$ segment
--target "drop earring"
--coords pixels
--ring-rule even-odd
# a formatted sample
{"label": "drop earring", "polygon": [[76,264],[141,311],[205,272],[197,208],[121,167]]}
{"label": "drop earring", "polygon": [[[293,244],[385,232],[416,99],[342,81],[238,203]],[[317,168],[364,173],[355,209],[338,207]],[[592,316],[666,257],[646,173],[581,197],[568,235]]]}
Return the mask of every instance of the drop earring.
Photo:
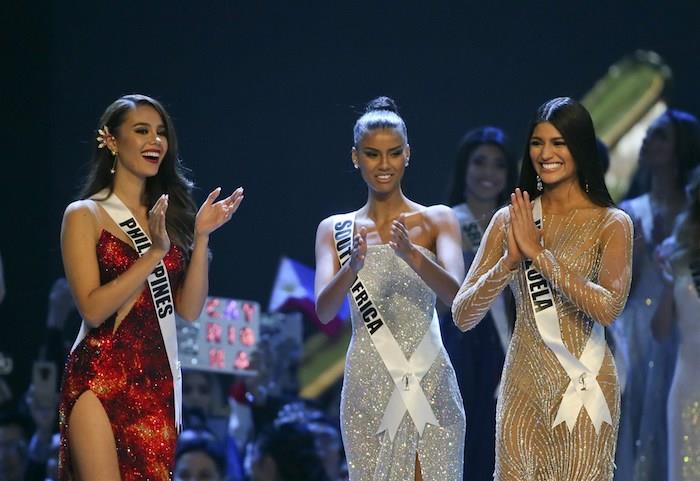
{"label": "drop earring", "polygon": [[536,185],[537,190],[541,192],[543,189],[543,185],[542,180],[538,174],[536,177],[537,182]]}
{"label": "drop earring", "polygon": [[116,152],[112,152],[114,157],[114,159],[112,167],[110,170],[111,175],[115,174],[116,170],[117,163],[118,159],[118,155]]}

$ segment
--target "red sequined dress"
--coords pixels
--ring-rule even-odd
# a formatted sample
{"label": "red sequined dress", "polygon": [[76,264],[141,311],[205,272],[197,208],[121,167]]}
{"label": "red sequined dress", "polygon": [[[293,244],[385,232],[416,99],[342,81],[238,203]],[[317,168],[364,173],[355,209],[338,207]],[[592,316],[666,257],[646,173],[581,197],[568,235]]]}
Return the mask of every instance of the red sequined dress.
{"label": "red sequined dress", "polygon": [[[87,390],[91,390],[101,402],[109,418],[115,438],[122,481],[150,480],[171,480],[176,438],[172,375],[149,288],[146,285],[131,310],[114,330],[116,314],[96,328],[89,330],[87,335],[68,357],[64,373],[59,412],[61,442],[59,458],[60,481],[73,480],[70,447],[68,441],[68,423],[71,411],[78,398]],[[126,271],[139,257],[132,246],[103,229],[96,248],[102,284],[108,283]],[[185,258],[181,249],[173,244],[163,260],[168,270],[172,291],[176,292],[182,280],[185,266]]]}

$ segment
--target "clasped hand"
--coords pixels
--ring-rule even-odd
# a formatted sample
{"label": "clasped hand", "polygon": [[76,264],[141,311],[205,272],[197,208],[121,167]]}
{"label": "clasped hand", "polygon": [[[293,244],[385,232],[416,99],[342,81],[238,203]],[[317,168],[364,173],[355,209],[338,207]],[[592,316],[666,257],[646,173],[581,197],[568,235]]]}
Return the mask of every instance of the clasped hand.
{"label": "clasped hand", "polygon": [[506,262],[511,270],[515,268],[524,258],[534,259],[544,249],[541,245],[541,231],[535,226],[532,211],[532,206],[528,193],[516,188],[515,192],[511,194],[511,205],[509,206],[510,220],[510,224],[508,228],[508,245],[506,257]]}

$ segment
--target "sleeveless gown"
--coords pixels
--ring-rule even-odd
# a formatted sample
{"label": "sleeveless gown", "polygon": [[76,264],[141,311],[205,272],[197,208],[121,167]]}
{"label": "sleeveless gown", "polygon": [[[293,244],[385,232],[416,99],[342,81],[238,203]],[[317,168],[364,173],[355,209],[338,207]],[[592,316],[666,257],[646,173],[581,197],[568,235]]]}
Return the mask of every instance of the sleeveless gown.
{"label": "sleeveless gown", "polygon": [[[88,390],[92,391],[102,404],[110,421],[116,444],[119,467],[122,481],[154,480],[171,480],[177,432],[175,424],[172,377],[165,348],[149,288],[146,285],[130,311],[114,332],[116,313],[97,328],[90,329],[86,336],[68,357],[64,372],[59,409],[61,443],[59,454],[59,477],[61,481],[73,480],[71,456],[68,438],[68,426],[71,410],[81,394]],[[101,284],[106,284],[125,272],[139,257],[134,248],[104,229],[96,247]],[[173,244],[163,260],[167,268],[173,292],[176,292],[184,274],[185,258],[181,250]]]}
{"label": "sleeveless gown", "polygon": [[[461,481],[462,475],[465,423],[464,411],[454,371],[446,352],[441,344],[439,354],[421,381],[421,386],[440,425],[428,424],[420,437],[409,413],[405,413],[392,442],[386,431],[376,434],[395,385],[367,331],[356,303],[351,299],[353,333],[348,350],[341,399],[341,427],[349,472],[350,481],[409,481],[414,480],[416,453],[420,462],[423,479],[427,481]],[[405,356],[409,358],[421,341],[433,318],[436,295],[406,263],[387,245],[368,246],[364,267],[360,273],[364,285]],[[433,253],[420,247],[428,255],[434,258]]]}

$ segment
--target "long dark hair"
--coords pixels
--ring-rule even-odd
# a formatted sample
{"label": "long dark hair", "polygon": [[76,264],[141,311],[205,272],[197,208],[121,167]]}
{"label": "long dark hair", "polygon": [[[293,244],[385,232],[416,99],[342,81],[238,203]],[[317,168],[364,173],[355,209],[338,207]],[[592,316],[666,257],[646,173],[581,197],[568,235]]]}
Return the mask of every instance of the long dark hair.
{"label": "long dark hair", "polygon": [[530,139],[537,124],[544,122],[549,122],[560,132],[566,143],[575,163],[579,184],[582,190],[594,204],[605,207],[615,205],[606,186],[603,171],[597,150],[595,130],[589,113],[582,104],[569,97],[559,97],[547,101],[539,107],[529,129],[522,159],[519,187],[529,193],[530,197],[534,199],[541,194],[537,189],[537,175],[530,159],[529,148]]}
{"label": "long dark hair", "polygon": [[401,132],[406,142],[408,142],[407,129],[405,124],[398,112],[398,108],[394,100],[385,96],[380,96],[368,102],[365,108],[365,112],[357,120],[353,129],[353,145],[357,146],[361,139],[368,131],[380,128],[395,128]]}
{"label": "long dark hair", "polygon": [[[184,432],[185,436],[181,435],[177,442],[175,458],[175,465],[186,454],[192,452],[199,452],[209,457],[215,465],[218,474],[221,479],[225,479],[227,472],[227,460],[223,447],[209,432],[205,431],[199,432],[191,430]],[[193,436],[186,436],[191,433]]]}
{"label": "long dark hair", "polygon": [[[658,119],[666,118],[670,123],[674,132],[674,157],[677,163],[678,172],[677,187],[682,189],[691,171],[700,164],[700,123],[696,117],[687,112],[675,109],[667,109]],[[647,165],[639,165],[633,176],[628,189],[624,196],[625,199],[633,198],[648,192],[651,187],[651,171]]]}
{"label": "long dark hair", "polygon": [[[133,94],[123,96],[110,104],[100,118],[97,129],[102,129],[105,125],[113,136],[119,137],[121,127],[128,112],[140,105],[146,105],[155,109],[160,115],[165,127],[168,141],[168,149],[163,159],[157,174],[146,181],[143,203],[149,210],[163,193],[169,194],[169,200],[166,221],[167,232],[173,242],[189,254],[193,241],[196,206],[192,197],[193,184],[186,176],[187,169],[182,165],[178,152],[178,143],[172,120],[162,105],[156,100],[145,95]],[[114,158],[107,148],[100,148],[95,140],[90,169],[80,193],[80,198],[86,199],[106,188],[112,194],[114,187],[114,176],[110,171],[114,162]]]}
{"label": "long dark hair", "polygon": [[517,164],[507,148],[507,136],[502,129],[492,126],[481,126],[467,132],[461,140],[458,147],[453,169],[448,198],[448,205],[454,206],[465,202],[464,183],[469,161],[474,151],[482,145],[492,145],[498,147],[505,156],[507,173],[506,184],[503,191],[499,195],[497,201],[498,206],[505,204],[514,188],[517,181],[518,173]]}
{"label": "long dark hair", "polygon": [[687,201],[686,208],[679,214],[674,231],[674,235],[677,247],[676,256],[688,262],[692,259],[700,259],[700,245],[697,240],[700,239],[700,167],[696,167],[691,173],[690,178],[686,187]]}
{"label": "long dark hair", "polygon": [[317,447],[317,441],[308,425],[302,422],[287,422],[279,424],[274,423],[263,429],[256,440],[257,455],[261,458],[267,456],[271,457],[275,462],[280,478],[286,481],[330,481],[321,461]]}

